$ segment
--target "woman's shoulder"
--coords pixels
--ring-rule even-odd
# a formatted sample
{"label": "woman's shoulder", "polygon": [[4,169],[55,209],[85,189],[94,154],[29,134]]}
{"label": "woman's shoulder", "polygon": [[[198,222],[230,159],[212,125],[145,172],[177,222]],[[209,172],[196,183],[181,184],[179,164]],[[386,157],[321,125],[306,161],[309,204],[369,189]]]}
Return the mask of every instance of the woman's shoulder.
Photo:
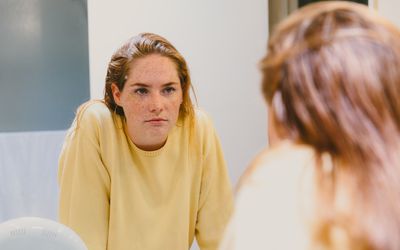
{"label": "woman's shoulder", "polygon": [[99,100],[90,100],[80,105],[77,110],[77,114],[78,118],[80,116],[108,116],[112,113],[110,111],[104,102],[105,101]]}
{"label": "woman's shoulder", "polygon": [[197,132],[198,135],[203,136],[209,135],[213,134],[215,129],[214,124],[214,122],[210,114],[203,109],[197,107],[194,111],[194,121],[195,125],[194,127]]}
{"label": "woman's shoulder", "polygon": [[205,110],[198,108],[194,110],[194,125],[193,127],[195,136],[197,141],[202,145],[206,146],[210,146],[210,144],[214,139],[214,138],[218,137],[214,123],[212,118]]}
{"label": "woman's shoulder", "polygon": [[[259,154],[252,163],[248,171],[242,179],[240,185],[236,198],[235,212],[233,216],[231,234],[239,249],[259,249],[306,249],[308,242],[308,237],[302,215],[301,214],[303,204],[301,199],[302,195],[308,195],[307,190],[303,189],[303,172],[312,161],[313,157],[313,151],[309,147],[286,142],[270,149],[266,149]],[[290,234],[290,241],[286,240]]]}
{"label": "woman's shoulder", "polygon": [[78,124],[81,123],[103,123],[108,121],[112,121],[112,114],[106,105],[102,100],[90,100],[80,105],[77,110],[76,115],[76,120]]}
{"label": "woman's shoulder", "polygon": [[254,159],[245,171],[240,180],[240,185],[248,185],[252,183],[258,183],[258,184],[271,186],[273,183],[278,184],[283,182],[275,182],[278,179],[298,181],[300,175],[307,167],[313,165],[314,157],[314,152],[311,147],[287,141],[284,141],[271,148],[267,148],[260,152]]}
{"label": "woman's shoulder", "polygon": [[212,120],[210,115],[203,109],[199,108],[195,108],[197,109],[194,109],[194,117],[199,126],[205,126],[210,125],[212,124]]}
{"label": "woman's shoulder", "polygon": [[102,100],[90,100],[80,105],[77,110],[75,118],[69,130],[71,134],[75,131],[80,130],[88,132],[99,131],[97,132],[106,131],[110,132],[113,128],[122,127],[122,121],[117,115],[113,115],[106,105]]}

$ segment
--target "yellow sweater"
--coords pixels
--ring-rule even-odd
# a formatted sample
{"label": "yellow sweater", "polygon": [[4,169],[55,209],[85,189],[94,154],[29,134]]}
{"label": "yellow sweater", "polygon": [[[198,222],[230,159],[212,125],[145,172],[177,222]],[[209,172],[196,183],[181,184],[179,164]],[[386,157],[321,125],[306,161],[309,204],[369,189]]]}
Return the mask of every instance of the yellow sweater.
{"label": "yellow sweater", "polygon": [[127,136],[125,122],[108,110],[104,103],[91,101],[83,106],[67,135],[59,161],[60,204],[59,209],[60,221],[75,230],[85,242],[90,250],[134,250],[169,249],[174,250],[189,249],[195,236],[201,249],[217,249],[220,240],[232,209],[232,201],[231,188],[220,144],[210,119],[201,111],[196,111],[196,123],[193,143],[189,145],[189,121],[179,121],[169,134],[167,142],[161,149],[154,151],[143,151],[136,147]]}

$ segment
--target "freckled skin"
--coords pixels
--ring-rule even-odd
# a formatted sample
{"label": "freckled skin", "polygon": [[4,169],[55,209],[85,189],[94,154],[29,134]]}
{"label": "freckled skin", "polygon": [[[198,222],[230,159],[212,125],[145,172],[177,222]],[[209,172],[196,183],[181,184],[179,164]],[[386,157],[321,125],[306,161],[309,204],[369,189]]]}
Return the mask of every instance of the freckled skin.
{"label": "freckled skin", "polygon": [[181,85],[176,67],[172,60],[164,56],[153,54],[133,61],[130,69],[127,75],[127,80],[122,91],[118,89],[117,85],[113,84],[112,87],[113,96],[116,104],[123,108],[126,118],[129,137],[135,145],[144,150],[150,151],[160,149],[165,143],[169,132],[175,125],[179,115],[180,106],[182,102],[182,90]]}

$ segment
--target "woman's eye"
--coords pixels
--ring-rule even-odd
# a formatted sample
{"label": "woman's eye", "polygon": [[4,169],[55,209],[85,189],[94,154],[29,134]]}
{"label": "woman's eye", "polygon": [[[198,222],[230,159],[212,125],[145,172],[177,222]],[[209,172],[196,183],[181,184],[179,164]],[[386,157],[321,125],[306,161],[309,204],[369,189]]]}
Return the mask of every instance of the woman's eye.
{"label": "woman's eye", "polygon": [[134,92],[140,95],[144,95],[148,93],[148,90],[145,88],[139,88],[134,91]]}
{"label": "woman's eye", "polygon": [[173,87],[167,87],[162,91],[167,94],[173,93],[176,89]]}

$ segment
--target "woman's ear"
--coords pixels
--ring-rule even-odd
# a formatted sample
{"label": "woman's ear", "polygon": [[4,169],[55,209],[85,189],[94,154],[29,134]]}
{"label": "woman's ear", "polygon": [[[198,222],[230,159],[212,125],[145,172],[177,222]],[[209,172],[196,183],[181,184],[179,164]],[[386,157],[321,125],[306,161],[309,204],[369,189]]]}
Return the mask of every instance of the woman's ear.
{"label": "woman's ear", "polygon": [[278,92],[274,94],[272,101],[270,105],[268,105],[268,137],[269,145],[272,146],[285,139],[287,139],[287,132],[284,127],[282,123],[285,119],[286,113],[283,105],[282,98],[281,94]]}
{"label": "woman's ear", "polygon": [[113,97],[113,98],[115,102],[118,106],[121,106],[121,93],[118,87],[115,83],[112,83],[111,85],[111,89]]}
{"label": "woman's ear", "polygon": [[269,146],[272,146],[276,144],[280,141],[280,138],[277,129],[277,125],[273,108],[270,104],[268,107],[268,140]]}

